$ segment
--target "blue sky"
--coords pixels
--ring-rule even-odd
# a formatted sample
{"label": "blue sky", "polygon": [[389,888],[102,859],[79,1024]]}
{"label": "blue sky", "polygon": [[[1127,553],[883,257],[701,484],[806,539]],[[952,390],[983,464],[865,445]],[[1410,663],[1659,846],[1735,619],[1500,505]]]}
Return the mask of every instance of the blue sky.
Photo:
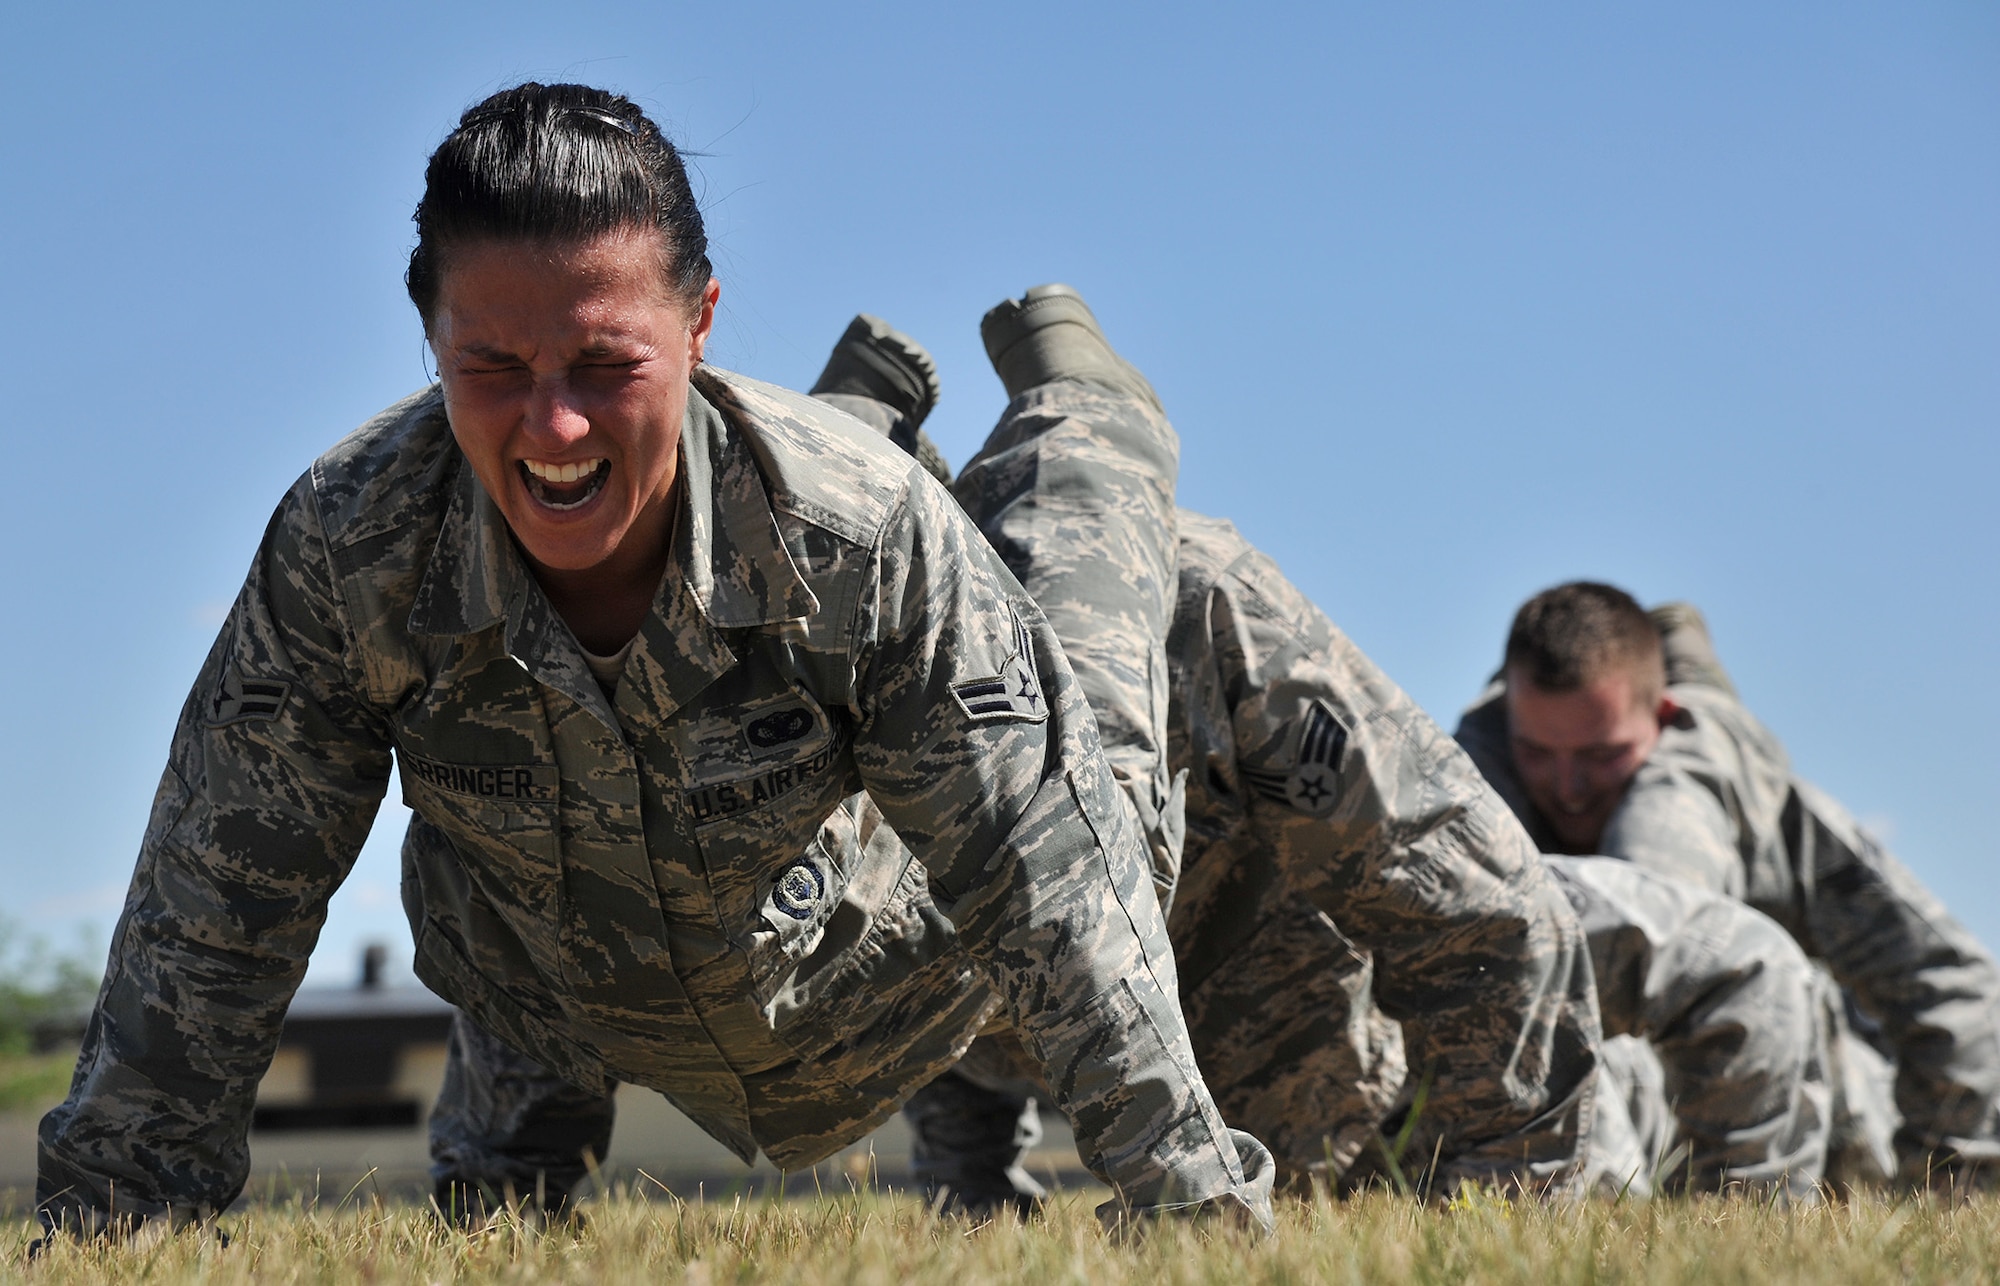
{"label": "blue sky", "polygon": [[[1587,575],[1704,606],[1739,685],[1807,774],[1861,813],[1988,942],[2000,942],[1992,831],[2000,708],[1993,677],[2000,446],[2000,9],[1973,3],[1152,6],[400,5],[16,5],[0,23],[0,393],[12,484],[0,514],[1,668],[14,679],[0,764],[2,913],[62,939],[115,917],[178,709],[276,499],[321,449],[427,377],[417,324],[399,285],[424,158],[467,104],[519,78],[585,79],[632,93],[693,150],[724,291],[714,361],[803,387],[853,311],[881,313],[934,348],[946,387],[931,429],[955,464],[972,453],[1002,402],[975,331],[985,307],[1040,280],[1071,281],[1160,390],[1183,436],[1182,502],[1233,519],[1418,700],[1448,725],[1494,664],[1512,607],[1543,585]],[[325,931],[313,981],[344,981],[364,937],[408,948],[396,897],[394,794]]]}

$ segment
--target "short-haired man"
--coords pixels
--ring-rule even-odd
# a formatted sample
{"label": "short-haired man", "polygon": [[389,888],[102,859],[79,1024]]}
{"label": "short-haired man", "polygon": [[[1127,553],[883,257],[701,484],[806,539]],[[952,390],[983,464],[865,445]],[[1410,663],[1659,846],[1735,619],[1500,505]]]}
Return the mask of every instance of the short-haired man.
{"label": "short-haired man", "polygon": [[[1810,1191],[1822,1165],[1827,1123],[1806,963],[1774,924],[1731,902],[1596,859],[1538,860],[1531,839],[1440,727],[1230,523],[1181,511],[1178,603],[1167,650],[1173,677],[1170,762],[1189,771],[1186,860],[1170,924],[1193,1047],[1226,1120],[1262,1123],[1282,1176],[1315,1175],[1340,1188],[1398,1168],[1445,1185],[1464,1178],[1510,1181],[1556,1173],[1559,1087],[1582,1064],[1583,962],[1570,955],[1582,932],[1605,1035],[1644,1046],[1651,1086],[1629,1084],[1609,1058],[1597,1084],[1595,1125],[1583,1118],[1594,1179],[1643,1192],[1670,1137],[1687,1145],[1663,1184]],[[1623,1106],[1635,1106],[1639,1156],[1619,1159],[1601,1128]],[[1514,1076],[1553,1058],[1539,1118],[1527,1119]],[[1403,1157],[1391,1168],[1377,1140],[1385,1119],[1403,1140]]]}
{"label": "short-haired man", "polygon": [[[1895,1158],[1877,1157],[1908,1181],[1958,1181],[2000,1159],[2000,973],[1991,956],[1896,859],[1837,803],[1795,775],[1778,740],[1745,709],[1714,651],[1703,618],[1687,604],[1669,604],[1648,614],[1630,595],[1609,585],[1576,581],[1540,593],[1521,608],[1510,631],[1502,671],[1461,720],[1457,737],[1546,852],[1607,854],[1738,897],[1785,926],[1879,1028],[1895,1064]],[[1849,1110],[1866,1113],[1859,1042],[1842,1040]]]}

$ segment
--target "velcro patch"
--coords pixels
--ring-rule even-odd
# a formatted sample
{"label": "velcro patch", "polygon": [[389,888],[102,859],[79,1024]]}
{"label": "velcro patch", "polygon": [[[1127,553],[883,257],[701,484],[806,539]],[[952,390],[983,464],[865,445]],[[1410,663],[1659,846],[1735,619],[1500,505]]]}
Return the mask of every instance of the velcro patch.
{"label": "velcro patch", "polygon": [[1006,720],[1041,722],[1047,718],[1047,704],[1033,660],[1032,639],[1017,613],[1014,620],[1015,649],[997,675],[953,684],[953,695],[967,716],[975,722]]}
{"label": "velcro patch", "polygon": [[276,718],[289,695],[291,684],[285,680],[240,675],[232,665],[226,668],[210,701],[206,723],[210,728],[248,721],[266,721]]}
{"label": "velcro patch", "polygon": [[1315,700],[1299,723],[1301,730],[1293,766],[1288,772],[1243,768],[1242,776],[1262,797],[1316,818],[1330,815],[1339,800],[1338,771],[1349,733],[1323,701]]}

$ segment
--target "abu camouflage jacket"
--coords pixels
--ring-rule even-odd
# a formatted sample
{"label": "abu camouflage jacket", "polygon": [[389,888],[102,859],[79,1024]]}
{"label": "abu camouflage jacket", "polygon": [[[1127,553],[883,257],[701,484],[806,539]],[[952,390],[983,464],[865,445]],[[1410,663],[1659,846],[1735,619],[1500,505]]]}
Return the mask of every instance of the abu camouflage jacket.
{"label": "abu camouflage jacket", "polygon": [[1145,847],[1116,799],[1092,721],[1046,622],[943,488],[892,447],[811,400],[705,367],[697,371],[682,445],[685,503],[668,574],[609,700],[453,443],[435,388],[390,409],[321,458],[278,507],[245,585],[183,711],[68,1101],[42,1122],[39,1198],[51,1222],[218,1211],[242,1189],[251,1103],[332,894],[361,846],[394,762],[415,817],[404,847],[405,889],[421,979],[497,1036],[582,1085],[613,1077],[656,1088],[735,1153],[797,1168],[861,1135],[952,1060],[1002,1005],[1025,1035],[1103,1175],[1134,1206],[1239,1194],[1242,1168],[1189,1054]]}

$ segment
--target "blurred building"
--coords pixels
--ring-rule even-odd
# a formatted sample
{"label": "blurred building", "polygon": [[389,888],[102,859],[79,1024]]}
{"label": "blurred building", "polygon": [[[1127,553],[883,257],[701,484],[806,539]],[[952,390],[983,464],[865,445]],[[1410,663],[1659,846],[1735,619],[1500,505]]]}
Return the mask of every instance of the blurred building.
{"label": "blurred building", "polygon": [[263,1132],[416,1128],[422,1122],[442,1080],[453,1008],[421,986],[386,986],[383,981],[386,949],[372,944],[364,950],[358,985],[351,989],[311,988],[298,992],[287,1014],[278,1051],[259,1089],[252,1129]]}

